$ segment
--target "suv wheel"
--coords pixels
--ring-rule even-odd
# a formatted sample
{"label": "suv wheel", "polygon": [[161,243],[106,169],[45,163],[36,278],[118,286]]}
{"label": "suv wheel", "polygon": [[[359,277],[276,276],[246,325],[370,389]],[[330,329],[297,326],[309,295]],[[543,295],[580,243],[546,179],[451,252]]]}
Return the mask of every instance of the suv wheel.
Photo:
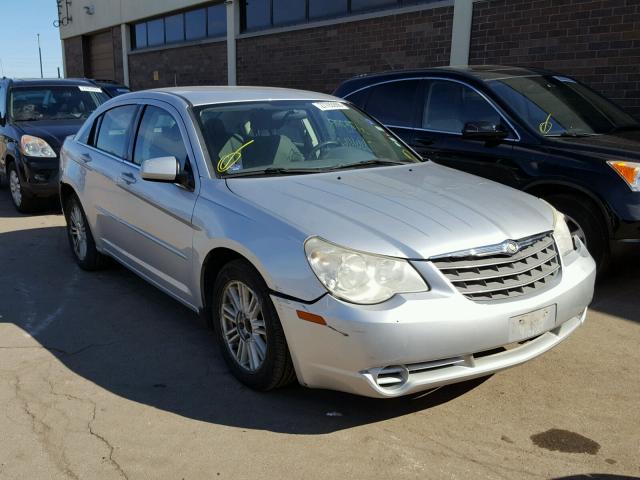
{"label": "suv wheel", "polygon": [[33,210],[34,206],[34,199],[29,193],[24,190],[21,180],[16,167],[14,163],[11,163],[8,167],[8,180],[10,193],[13,204],[18,211],[22,213],[27,213]]}
{"label": "suv wheel", "polygon": [[89,271],[98,270],[104,263],[104,257],[97,251],[94,239],[85,215],[79,200],[74,194],[67,201],[64,210],[67,226],[67,233],[70,247],[77,263],[82,269]]}
{"label": "suv wheel", "polygon": [[610,251],[608,241],[608,234],[606,226],[600,214],[597,206],[592,201],[574,196],[565,194],[556,194],[544,198],[566,216],[568,226],[572,234],[577,236],[584,243],[597,264],[598,272],[605,271],[610,259]]}
{"label": "suv wheel", "polygon": [[262,278],[249,263],[243,260],[235,260],[223,267],[215,282],[212,303],[213,322],[216,338],[223,356],[233,375],[244,384],[254,389],[265,391],[287,385],[296,378],[283,330],[275,308],[270,299],[267,286]]}

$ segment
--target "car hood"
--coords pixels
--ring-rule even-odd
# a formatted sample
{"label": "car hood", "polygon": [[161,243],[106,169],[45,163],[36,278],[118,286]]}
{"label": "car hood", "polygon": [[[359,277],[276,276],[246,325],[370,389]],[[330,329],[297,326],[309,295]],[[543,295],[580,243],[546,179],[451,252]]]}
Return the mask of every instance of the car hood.
{"label": "car hood", "polygon": [[583,137],[555,137],[549,140],[551,145],[556,148],[578,151],[588,154],[595,154],[606,159],[615,159],[635,161],[640,160],[640,131],[629,131],[613,134],[599,135],[595,135]]}
{"label": "car hood", "polygon": [[40,121],[28,122],[17,122],[16,124],[23,134],[39,137],[43,139],[53,148],[56,153],[59,153],[61,147],[66,137],[70,135],[74,135],[80,128],[84,122],[84,118],[77,120]]}
{"label": "car hood", "polygon": [[553,230],[553,213],[548,205],[532,196],[487,180],[428,162],[422,164],[349,170],[329,173],[290,176],[226,179],[231,191],[262,209],[296,227],[309,236],[316,235],[340,245],[358,250],[391,256],[418,259],[475,247],[497,244],[507,239],[517,239]]}

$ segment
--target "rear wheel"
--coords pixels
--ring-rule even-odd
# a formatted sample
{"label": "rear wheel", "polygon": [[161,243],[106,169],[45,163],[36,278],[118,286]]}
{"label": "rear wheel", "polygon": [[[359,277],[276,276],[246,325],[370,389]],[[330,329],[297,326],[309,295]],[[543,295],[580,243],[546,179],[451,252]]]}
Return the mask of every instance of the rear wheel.
{"label": "rear wheel", "polygon": [[67,201],[64,211],[67,223],[67,233],[70,247],[77,263],[82,269],[90,271],[96,270],[102,267],[104,263],[104,257],[97,251],[94,239],[85,215],[79,200],[74,194]]}
{"label": "rear wheel", "polygon": [[280,387],[293,382],[295,375],[284,333],[276,311],[271,301],[265,282],[250,264],[244,260],[234,260],[223,267],[215,282],[212,303],[213,320],[216,338],[224,358],[233,375],[240,381],[253,389],[265,391]]}
{"label": "rear wheel", "polygon": [[610,260],[610,252],[606,225],[597,205],[591,199],[565,194],[558,194],[545,197],[547,201],[564,214],[569,228],[572,234],[577,236],[585,245],[596,262],[599,272],[605,270]]}
{"label": "rear wheel", "polygon": [[32,195],[25,191],[22,181],[19,175],[15,164],[11,163],[8,167],[7,171],[8,173],[8,181],[11,199],[15,207],[19,212],[24,213],[31,212],[34,208],[35,201]]}

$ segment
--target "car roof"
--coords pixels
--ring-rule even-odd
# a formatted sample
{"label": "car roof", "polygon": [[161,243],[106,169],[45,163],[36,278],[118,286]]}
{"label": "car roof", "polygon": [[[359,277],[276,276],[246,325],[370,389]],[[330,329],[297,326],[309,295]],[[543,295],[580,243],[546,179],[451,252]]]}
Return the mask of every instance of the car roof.
{"label": "car roof", "polygon": [[[228,86],[195,86],[193,87],[178,87],[147,90],[147,93],[151,92],[166,93],[178,96],[195,106],[211,104],[257,101],[299,100],[344,101],[333,96],[320,93],[301,90],[270,87]],[[139,95],[144,95],[145,91],[126,94],[128,98]]]}
{"label": "car roof", "polygon": [[93,84],[86,80],[82,79],[68,78],[64,79],[52,78],[8,78],[14,86],[62,86],[67,85],[72,86],[83,85],[92,86]]}
{"label": "car roof", "polygon": [[392,70],[384,72],[360,75],[352,78],[344,82],[335,93],[342,95],[348,94],[354,90],[376,83],[388,80],[417,77],[426,77],[431,75],[438,76],[443,76],[447,75],[461,79],[480,81],[488,81],[498,79],[544,75],[553,74],[553,73],[545,70],[533,68],[513,66],[484,65],[458,66],[439,67],[405,70]]}

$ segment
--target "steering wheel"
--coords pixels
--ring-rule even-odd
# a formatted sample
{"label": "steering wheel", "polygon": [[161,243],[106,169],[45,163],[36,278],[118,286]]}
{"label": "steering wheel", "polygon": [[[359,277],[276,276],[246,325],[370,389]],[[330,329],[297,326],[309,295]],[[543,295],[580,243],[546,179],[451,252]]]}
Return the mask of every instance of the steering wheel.
{"label": "steering wheel", "polygon": [[341,146],[340,142],[332,140],[321,142],[320,143],[313,147],[312,148],[309,152],[306,159],[310,159],[315,153],[320,151],[329,147],[337,147]]}

